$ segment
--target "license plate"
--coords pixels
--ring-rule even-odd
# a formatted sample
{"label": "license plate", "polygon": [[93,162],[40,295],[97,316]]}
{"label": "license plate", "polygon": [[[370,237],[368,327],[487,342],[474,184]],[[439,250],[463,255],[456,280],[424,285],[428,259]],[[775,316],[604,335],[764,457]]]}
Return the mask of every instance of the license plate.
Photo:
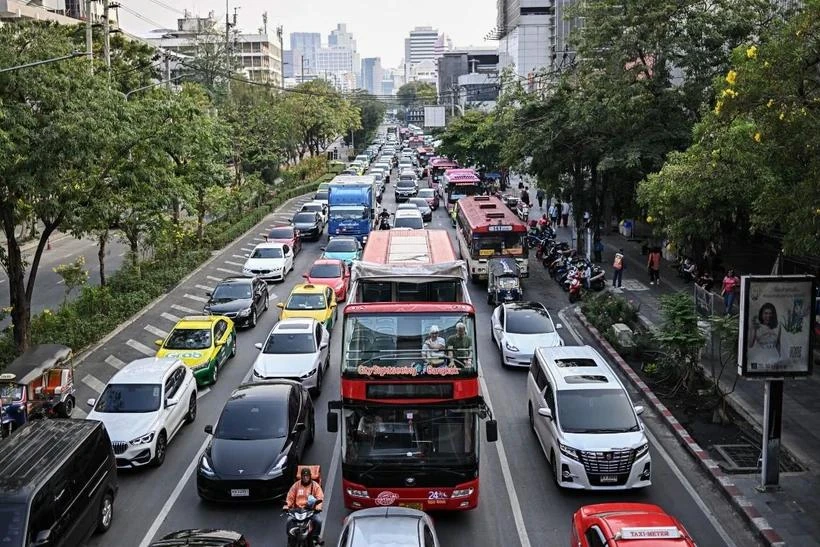
{"label": "license plate", "polygon": [[230,491],[231,497],[248,497],[249,495],[249,489],[231,489]]}
{"label": "license plate", "polygon": [[600,481],[602,483],[616,483],[619,481],[618,480],[617,476],[608,476],[604,475],[606,476],[601,476]]}
{"label": "license plate", "polygon": [[399,506],[419,510],[423,510],[423,504],[421,503],[399,503]]}

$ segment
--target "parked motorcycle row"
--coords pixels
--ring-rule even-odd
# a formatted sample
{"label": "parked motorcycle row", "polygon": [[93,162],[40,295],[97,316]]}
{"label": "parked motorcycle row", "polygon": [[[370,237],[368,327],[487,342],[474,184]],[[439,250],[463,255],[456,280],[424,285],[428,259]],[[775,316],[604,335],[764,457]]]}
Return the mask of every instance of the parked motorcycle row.
{"label": "parked motorcycle row", "polygon": [[528,247],[536,250],[536,257],[549,272],[550,276],[568,293],[570,302],[581,300],[584,290],[602,291],[606,285],[605,270],[584,256],[579,255],[567,241],[557,241],[554,229],[548,226],[541,229],[535,228],[531,229],[528,235]]}

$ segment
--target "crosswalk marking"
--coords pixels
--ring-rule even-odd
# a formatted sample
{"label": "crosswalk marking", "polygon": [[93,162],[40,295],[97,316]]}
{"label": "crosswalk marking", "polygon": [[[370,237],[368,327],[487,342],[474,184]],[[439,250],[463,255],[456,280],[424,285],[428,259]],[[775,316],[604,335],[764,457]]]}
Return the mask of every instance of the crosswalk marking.
{"label": "crosswalk marking", "polygon": [[191,300],[199,302],[205,303],[209,302],[207,298],[196,295],[192,295],[187,293],[183,295],[185,296],[184,297]]}
{"label": "crosswalk marking", "polygon": [[197,391],[197,399],[201,398],[202,397],[211,391],[211,389],[210,387],[206,387],[206,388]]}
{"label": "crosswalk marking", "polygon": [[239,267],[243,267],[244,264],[226,260],[225,263],[226,264]]}
{"label": "crosswalk marking", "polygon": [[253,248],[248,248],[245,247],[241,248],[241,251],[247,252],[249,253],[253,251]]}
{"label": "crosswalk marking", "polygon": [[263,236],[263,238],[267,236],[268,235],[267,232],[262,232],[258,234],[261,236]]}
{"label": "crosswalk marking", "polygon": [[200,311],[180,305],[174,304],[171,307],[171,308],[182,312],[186,314],[191,314],[196,315],[201,313]]}
{"label": "crosswalk marking", "polygon": [[222,272],[227,273],[231,275],[239,276],[244,275],[241,273],[236,271],[223,268],[216,268],[216,270]]}
{"label": "crosswalk marking", "polygon": [[234,255],[230,255],[234,258],[243,259],[247,258],[247,257],[243,255],[239,255],[233,254]]}
{"label": "crosswalk marking", "polygon": [[157,351],[133,339],[126,340],[126,345],[147,356],[155,356]]}
{"label": "crosswalk marking", "polygon": [[88,413],[80,408],[76,405],[72,411],[71,417],[74,419],[85,419],[88,415]]}
{"label": "crosswalk marking", "polygon": [[120,359],[112,355],[110,355],[105,358],[105,362],[111,366],[119,370],[123,367],[126,363]]}
{"label": "crosswalk marking", "polygon": [[163,330],[149,324],[144,326],[144,330],[145,330],[153,335],[163,339],[167,337],[168,333]]}
{"label": "crosswalk marking", "polygon": [[262,237],[255,237],[254,236],[253,241],[264,241],[264,238]]}
{"label": "crosswalk marking", "polygon": [[222,281],[222,278],[217,277],[208,275],[206,278],[213,281],[220,282]]}
{"label": "crosswalk marking", "polygon": [[95,377],[91,375],[86,375],[81,380],[84,384],[90,388],[96,393],[101,393],[105,387],[105,383],[99,380]]}
{"label": "crosswalk marking", "polygon": [[181,320],[178,316],[165,312],[164,311],[161,315],[162,318],[172,322],[173,324]]}
{"label": "crosswalk marking", "polygon": [[208,292],[212,291],[213,287],[203,285],[199,284],[197,284],[196,283],[195,288]]}

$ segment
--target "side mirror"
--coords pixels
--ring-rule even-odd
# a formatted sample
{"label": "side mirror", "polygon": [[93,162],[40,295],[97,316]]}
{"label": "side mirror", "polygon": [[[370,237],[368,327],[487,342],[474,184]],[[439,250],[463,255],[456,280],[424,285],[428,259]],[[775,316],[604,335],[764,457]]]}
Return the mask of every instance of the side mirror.
{"label": "side mirror", "polygon": [[563,327],[564,326],[560,323],[557,323],[555,326],[556,329],[562,329]]}
{"label": "side mirror", "polygon": [[281,309],[284,309],[284,303],[280,302],[276,304],[276,306]]}
{"label": "side mirror", "polygon": [[498,428],[496,420],[488,420],[485,427],[486,429],[486,438],[487,442],[496,442],[498,439]]}
{"label": "side mirror", "polygon": [[305,431],[306,427],[304,423],[302,422],[298,422],[297,424],[296,422],[294,429],[296,432],[300,432]]}
{"label": "side mirror", "polygon": [[330,410],[327,414],[327,432],[334,433],[338,432],[338,414]]}
{"label": "side mirror", "polygon": [[310,277],[306,274],[302,274],[302,276],[304,279],[308,279]]}
{"label": "side mirror", "polygon": [[88,406],[93,408],[95,405],[96,401],[97,400],[93,398],[89,398],[87,401],[87,404]]}
{"label": "side mirror", "polygon": [[637,405],[633,407],[637,415],[642,415],[644,412],[645,411],[645,407],[642,405]]}
{"label": "side mirror", "polygon": [[213,435],[213,426],[211,425],[207,425],[205,426],[204,427],[204,432],[209,435]]}
{"label": "side mirror", "polygon": [[35,540],[33,544],[35,546],[46,546],[51,545],[52,541],[51,540],[51,530],[43,530],[38,532],[36,536]]}
{"label": "side mirror", "polygon": [[165,408],[169,408],[173,407],[177,405],[179,401],[175,398],[171,398],[166,400],[165,404]]}
{"label": "side mirror", "polygon": [[332,303],[334,304],[331,304],[330,308],[332,309],[337,307],[337,303]]}
{"label": "side mirror", "polygon": [[546,407],[543,407],[538,409],[538,414],[543,417],[550,419],[554,418],[550,409]]}
{"label": "side mirror", "polygon": [[213,296],[213,293],[210,291],[206,291],[205,294],[206,296],[211,297]]}
{"label": "side mirror", "polygon": [[263,346],[264,345],[260,342],[258,342],[254,344],[254,346],[255,348],[261,350]]}
{"label": "side mirror", "polygon": [[250,254],[249,253],[245,253],[244,256],[246,258],[250,258]]}
{"label": "side mirror", "polygon": [[162,346],[163,342],[163,340],[162,339],[158,339],[153,343],[158,346]]}
{"label": "side mirror", "polygon": [[321,247],[320,249],[321,251],[325,251],[326,249],[326,247]]}

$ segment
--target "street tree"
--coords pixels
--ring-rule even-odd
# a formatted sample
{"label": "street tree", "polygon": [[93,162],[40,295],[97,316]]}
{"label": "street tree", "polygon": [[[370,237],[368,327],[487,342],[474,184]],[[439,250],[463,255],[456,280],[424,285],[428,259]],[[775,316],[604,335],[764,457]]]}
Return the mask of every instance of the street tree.
{"label": "street tree", "polygon": [[359,145],[363,146],[371,142],[384,118],[386,107],[385,103],[381,101],[373,95],[364,90],[355,90],[348,98],[354,107],[359,109],[361,118],[360,123],[360,128],[352,132],[353,142],[350,141],[349,135],[345,136],[346,143],[349,145],[358,143]]}
{"label": "street tree", "polygon": [[397,98],[399,102],[403,107],[436,104],[437,100],[437,94],[435,86],[425,82],[411,81],[401,86],[397,92]]}
{"label": "street tree", "polygon": [[485,170],[492,170],[501,167],[501,152],[504,140],[501,130],[502,124],[497,119],[498,113],[486,113],[479,110],[467,110],[463,116],[452,119],[446,129],[439,137],[442,142],[438,150],[441,154],[453,159],[464,165],[476,166]]}
{"label": "street tree", "polygon": [[294,128],[300,140],[300,159],[306,154],[315,155],[341,135],[361,127],[361,115],[358,108],[344,98],[325,80],[317,79],[299,85],[288,93],[283,106],[294,116]]}

